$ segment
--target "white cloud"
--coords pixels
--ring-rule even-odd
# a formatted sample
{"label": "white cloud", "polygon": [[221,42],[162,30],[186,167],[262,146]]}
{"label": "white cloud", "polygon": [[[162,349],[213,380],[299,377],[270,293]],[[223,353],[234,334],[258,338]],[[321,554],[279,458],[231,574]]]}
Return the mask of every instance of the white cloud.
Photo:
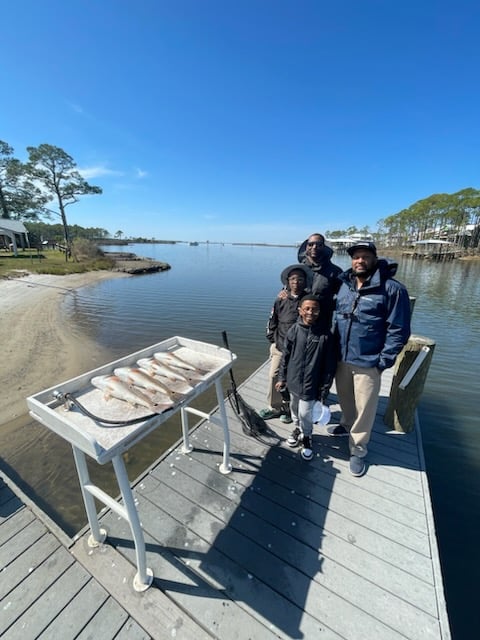
{"label": "white cloud", "polygon": [[136,171],[136,177],[140,179],[147,177],[149,175],[147,171],[144,171],[139,168],[137,168]]}
{"label": "white cloud", "polygon": [[83,108],[79,105],[75,103],[71,102],[67,102],[67,106],[68,105],[70,109],[79,114],[83,114],[84,112]]}
{"label": "white cloud", "polygon": [[112,175],[116,176],[123,175],[122,172],[117,171],[109,169],[101,165],[96,166],[82,168],[78,168],[78,171],[83,178],[88,179],[99,177],[103,176]]}

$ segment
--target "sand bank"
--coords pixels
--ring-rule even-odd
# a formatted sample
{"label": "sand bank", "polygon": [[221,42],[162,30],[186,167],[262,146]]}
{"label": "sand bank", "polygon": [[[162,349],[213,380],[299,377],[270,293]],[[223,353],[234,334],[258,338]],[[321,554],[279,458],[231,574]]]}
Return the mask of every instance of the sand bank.
{"label": "sand bank", "polygon": [[60,304],[62,297],[70,291],[109,278],[130,277],[123,273],[107,271],[96,271],[65,276],[43,275],[28,275],[24,277],[11,279],[0,279],[0,425],[7,423],[28,412],[25,398],[30,395],[101,365],[106,361],[95,343],[77,333],[73,336],[69,322],[61,317]]}

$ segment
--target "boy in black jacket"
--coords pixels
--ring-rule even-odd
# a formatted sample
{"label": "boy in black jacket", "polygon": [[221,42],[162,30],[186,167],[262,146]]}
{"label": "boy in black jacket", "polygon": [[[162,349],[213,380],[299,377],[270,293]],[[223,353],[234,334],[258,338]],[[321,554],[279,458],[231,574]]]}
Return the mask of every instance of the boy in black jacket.
{"label": "boy in black jacket", "polygon": [[286,443],[293,448],[302,443],[301,455],[304,460],[311,460],[313,456],[311,435],[313,430],[312,409],[318,399],[325,404],[333,379],[336,366],[336,356],[332,334],[320,316],[320,305],[318,297],[306,294],[301,300],[299,306],[299,319],[287,332],[276,385],[278,391],[288,388],[290,395],[290,409],[295,428]]}
{"label": "boy in black jacket", "polygon": [[267,396],[268,408],[260,410],[259,414],[263,419],[280,418],[280,421],[288,424],[292,422],[288,403],[276,389],[277,376],[283,350],[284,340],[288,330],[298,320],[298,302],[306,294],[311,282],[311,275],[309,269],[299,264],[293,264],[283,269],[280,277],[283,285],[285,294],[282,298],[277,297],[275,301],[268,320],[266,331],[266,337],[271,344],[270,349],[270,360],[269,383]]}

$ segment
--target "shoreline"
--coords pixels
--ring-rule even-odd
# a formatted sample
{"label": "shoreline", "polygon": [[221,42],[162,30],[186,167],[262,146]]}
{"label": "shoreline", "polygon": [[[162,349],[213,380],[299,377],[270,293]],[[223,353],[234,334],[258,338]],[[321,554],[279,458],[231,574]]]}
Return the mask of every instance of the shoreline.
{"label": "shoreline", "polygon": [[58,276],[31,274],[18,278],[0,279],[0,313],[3,320],[0,324],[0,343],[2,347],[2,364],[0,369],[0,422],[4,437],[6,424],[28,413],[26,397],[101,365],[103,355],[94,341],[85,336],[73,335],[68,320],[61,317],[60,304],[64,294],[103,280],[130,276],[126,273],[110,271],[93,271],[84,273]]}

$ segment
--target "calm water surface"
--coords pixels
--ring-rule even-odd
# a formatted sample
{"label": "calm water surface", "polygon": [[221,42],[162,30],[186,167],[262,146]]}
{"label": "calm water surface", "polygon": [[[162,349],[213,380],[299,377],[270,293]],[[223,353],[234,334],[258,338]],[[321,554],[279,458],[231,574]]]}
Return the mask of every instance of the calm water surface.
{"label": "calm water surface", "polygon": [[[417,298],[413,319],[413,332],[436,340],[436,348],[419,410],[428,474],[430,483],[450,617],[454,638],[471,638],[471,627],[479,621],[475,583],[478,577],[478,527],[480,523],[480,438],[478,434],[478,375],[480,371],[480,262],[457,262],[434,264],[406,259],[400,261],[397,278],[406,284],[411,295]],[[221,331],[227,330],[232,350],[239,356],[234,371],[238,383],[264,362],[268,354],[265,326],[271,305],[280,287],[279,273],[287,265],[296,262],[296,250],[292,248],[252,247],[178,244],[174,245],[132,245],[127,250],[172,264],[168,272],[102,282],[65,297],[62,309],[76,330],[87,332],[115,359],[176,334],[221,345]],[[34,449],[27,439],[12,456],[10,464],[27,480],[38,501],[70,532],[77,530],[85,521],[70,449],[55,436],[43,429],[37,433]],[[172,420],[168,426],[157,431],[129,452],[129,474],[133,479],[168,445],[180,436],[178,420]],[[111,482],[110,470],[92,464],[92,474],[98,482]],[[342,267],[350,266],[348,258],[340,256],[334,260]],[[213,406],[213,396],[203,399],[207,407]],[[23,424],[26,429],[39,428]]]}

